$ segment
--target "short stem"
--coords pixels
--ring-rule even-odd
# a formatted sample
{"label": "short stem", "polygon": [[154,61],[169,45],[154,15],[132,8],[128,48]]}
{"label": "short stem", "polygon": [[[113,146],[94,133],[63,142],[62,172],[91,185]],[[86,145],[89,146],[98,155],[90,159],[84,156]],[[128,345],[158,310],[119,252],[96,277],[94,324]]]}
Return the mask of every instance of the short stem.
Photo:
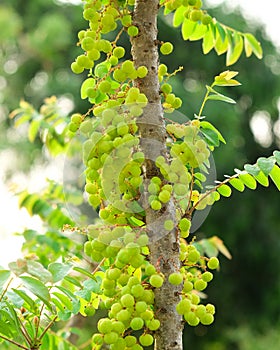
{"label": "short stem", "polygon": [[58,316],[55,316],[54,318],[48,325],[44,330],[38,339],[40,341],[46,333],[52,326],[55,322],[57,320]]}
{"label": "short stem", "polygon": [[29,350],[29,348],[25,347],[26,346],[21,345],[18,343],[2,335],[0,335],[0,339],[1,338],[13,344],[22,349]]}

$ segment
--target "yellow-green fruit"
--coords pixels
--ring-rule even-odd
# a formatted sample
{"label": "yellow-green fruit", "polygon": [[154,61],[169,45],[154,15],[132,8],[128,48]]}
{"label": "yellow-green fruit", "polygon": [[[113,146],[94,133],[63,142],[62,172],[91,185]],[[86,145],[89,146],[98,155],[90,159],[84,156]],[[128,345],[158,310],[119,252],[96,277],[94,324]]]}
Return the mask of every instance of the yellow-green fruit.
{"label": "yellow-green fruit", "polygon": [[212,17],[210,15],[206,14],[204,14],[201,19],[201,21],[203,25],[207,25],[211,23],[212,21]]}
{"label": "yellow-green fruit", "polygon": [[219,261],[217,257],[211,257],[207,263],[208,268],[213,270],[218,268],[219,266]]}
{"label": "yellow-green fruit", "polygon": [[168,54],[172,53],[173,49],[173,44],[169,42],[166,42],[162,44],[160,48],[160,52],[164,55],[170,55]]}
{"label": "yellow-green fruit", "polygon": [[128,27],[127,31],[128,35],[133,37],[138,35],[139,31],[137,27],[132,25],[133,26]]}
{"label": "yellow-green fruit", "polygon": [[202,16],[202,12],[199,10],[192,10],[190,14],[190,19],[195,22],[199,21],[200,19],[201,21]]}

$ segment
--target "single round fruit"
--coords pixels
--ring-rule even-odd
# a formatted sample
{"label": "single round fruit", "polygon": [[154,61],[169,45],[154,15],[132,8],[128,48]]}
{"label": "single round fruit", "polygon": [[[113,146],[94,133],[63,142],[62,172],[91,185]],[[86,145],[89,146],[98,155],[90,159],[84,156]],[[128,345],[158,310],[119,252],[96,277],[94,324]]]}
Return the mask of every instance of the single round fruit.
{"label": "single round fruit", "polygon": [[199,291],[200,291],[204,290],[207,286],[207,282],[203,281],[205,280],[199,279],[197,280],[196,280],[194,284],[194,288]]}
{"label": "single round fruit", "polygon": [[149,330],[154,331],[158,329],[159,329],[159,328],[161,324],[159,320],[157,319],[153,319],[147,322],[147,326]]}
{"label": "single round fruit", "polygon": [[202,278],[205,282],[210,282],[213,278],[213,274],[209,271],[204,272],[201,276]]}
{"label": "single round fruit", "polygon": [[146,347],[151,346],[153,343],[154,339],[152,335],[150,334],[142,334],[139,338],[139,340],[140,344]]}
{"label": "single round fruit", "polygon": [[115,47],[113,51],[113,55],[118,58],[118,59],[123,57],[125,54],[125,49],[122,47]]}
{"label": "single round fruit", "polygon": [[197,21],[201,20],[202,16],[202,11],[200,10],[192,10],[190,13],[190,19],[195,22],[197,22]]}
{"label": "single round fruit", "polygon": [[139,30],[136,26],[132,25],[133,26],[128,27],[127,31],[128,35],[133,37],[138,35],[139,31]]}
{"label": "single round fruit", "polygon": [[162,207],[161,202],[155,199],[156,200],[152,200],[151,204],[151,208],[154,210],[160,210]]}
{"label": "single round fruit", "polygon": [[144,322],[142,318],[138,317],[135,317],[131,320],[130,325],[131,329],[134,330],[139,330],[144,327]]}
{"label": "single round fruit", "polygon": [[160,52],[164,55],[168,55],[172,53],[173,49],[173,44],[169,42],[166,42],[162,44],[160,48]]}
{"label": "single round fruit", "polygon": [[141,66],[137,68],[137,76],[140,78],[144,78],[148,73],[148,69],[144,66]]}
{"label": "single round fruit", "polygon": [[163,281],[163,277],[157,274],[155,274],[150,277],[149,281],[152,286],[156,288],[160,288],[162,286],[164,279]]}
{"label": "single round fruit", "polygon": [[171,283],[173,285],[178,285],[182,283],[183,281],[183,275],[181,273],[173,272],[175,273],[171,273],[168,278],[170,284]]}
{"label": "single round fruit", "polygon": [[165,230],[170,231],[174,228],[174,222],[171,220],[167,220],[164,222],[164,226]]}
{"label": "single round fruit", "polygon": [[179,225],[179,229],[183,231],[189,231],[191,225],[191,221],[186,218],[184,218],[180,220]]}
{"label": "single round fruit", "polygon": [[201,21],[203,25],[207,25],[211,23],[212,21],[212,17],[208,14],[204,14],[202,17]]}
{"label": "single round fruit", "polygon": [[211,257],[207,263],[208,268],[213,270],[218,268],[219,266],[219,261],[217,257]]}

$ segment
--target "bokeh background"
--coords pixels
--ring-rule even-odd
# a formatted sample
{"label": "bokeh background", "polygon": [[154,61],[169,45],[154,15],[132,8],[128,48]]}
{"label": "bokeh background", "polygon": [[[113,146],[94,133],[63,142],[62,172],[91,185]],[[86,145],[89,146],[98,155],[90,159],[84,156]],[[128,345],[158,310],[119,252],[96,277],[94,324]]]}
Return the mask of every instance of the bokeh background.
{"label": "bokeh background", "polygon": [[[61,113],[66,115],[74,111],[85,112],[89,107],[86,101],[80,99],[79,90],[83,77],[72,74],[69,66],[80,50],[75,46],[78,31],[87,25],[82,18],[82,8],[79,1],[37,0],[2,0],[0,4],[0,210],[0,265],[5,265],[20,255],[20,249],[23,239],[19,233],[26,227],[40,229],[41,223],[39,217],[30,218],[24,209],[19,210],[14,192],[26,188],[36,192],[43,186],[46,178],[61,180],[63,176],[59,160],[51,160],[38,138],[32,145],[28,140],[26,127],[15,129],[8,114],[17,107],[22,97],[38,109],[46,97],[56,95],[61,106]],[[223,199],[214,206],[205,222],[196,233],[198,237],[219,236],[230,250],[233,257],[231,261],[221,257],[221,268],[207,290],[208,298],[217,308],[216,322],[210,327],[199,326],[195,328],[187,327],[184,335],[185,349],[214,350],[280,350],[280,196],[273,184],[267,190],[259,187],[257,191],[234,192],[230,200]],[[215,155],[218,178],[222,179],[224,174],[231,174],[234,168],[242,168],[244,163],[254,163],[259,156],[268,156],[280,146],[280,87],[279,24],[276,5],[271,0],[265,3],[247,2],[243,8],[212,0],[207,2],[209,13],[224,23],[241,31],[254,33],[262,44],[264,55],[262,62],[254,57],[247,59],[243,56],[231,69],[238,71],[242,86],[222,91],[237,101],[235,106],[209,102],[204,113],[214,125],[218,126],[227,141],[227,145],[219,147]],[[184,65],[184,71],[177,74],[173,81],[175,91],[184,101],[180,111],[190,118],[197,113],[205,91],[205,84],[211,83],[214,76],[227,69],[224,56],[217,57],[213,51],[204,57],[201,48],[201,42],[182,42],[179,29],[173,29],[163,16],[159,18],[160,40],[173,41],[175,48],[173,54],[162,59],[173,70]]]}

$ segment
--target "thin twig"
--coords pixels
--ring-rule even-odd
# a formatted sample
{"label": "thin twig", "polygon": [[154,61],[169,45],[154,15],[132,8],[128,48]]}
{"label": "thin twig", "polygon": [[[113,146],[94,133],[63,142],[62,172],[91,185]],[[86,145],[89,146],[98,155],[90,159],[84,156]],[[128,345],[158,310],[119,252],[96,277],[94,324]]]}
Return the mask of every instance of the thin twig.
{"label": "thin twig", "polygon": [[1,292],[0,301],[1,302],[9,287],[14,278],[12,277],[11,277],[2,293]]}
{"label": "thin twig", "polygon": [[57,314],[54,318],[48,325],[44,330],[38,339],[40,341],[46,333],[55,322],[58,317]]}
{"label": "thin twig", "polygon": [[22,334],[26,340],[29,345],[33,344],[32,343],[32,340],[28,333],[28,332],[25,327],[23,323],[20,319],[19,317],[18,319],[21,326],[20,329]]}
{"label": "thin twig", "polygon": [[13,344],[22,349],[29,350],[29,348],[25,347],[26,346],[21,345],[18,343],[2,335],[0,335],[0,339],[1,338]]}

